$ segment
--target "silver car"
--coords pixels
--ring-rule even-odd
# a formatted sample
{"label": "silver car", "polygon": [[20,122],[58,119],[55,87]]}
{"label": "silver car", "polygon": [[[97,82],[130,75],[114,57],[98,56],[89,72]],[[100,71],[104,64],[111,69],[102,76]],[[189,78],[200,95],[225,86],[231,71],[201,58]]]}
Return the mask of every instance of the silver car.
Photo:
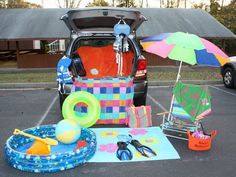
{"label": "silver car", "polygon": [[230,57],[230,62],[225,63],[221,69],[221,73],[223,77],[223,81],[224,85],[228,88],[235,88],[236,86],[236,56],[232,57]]}

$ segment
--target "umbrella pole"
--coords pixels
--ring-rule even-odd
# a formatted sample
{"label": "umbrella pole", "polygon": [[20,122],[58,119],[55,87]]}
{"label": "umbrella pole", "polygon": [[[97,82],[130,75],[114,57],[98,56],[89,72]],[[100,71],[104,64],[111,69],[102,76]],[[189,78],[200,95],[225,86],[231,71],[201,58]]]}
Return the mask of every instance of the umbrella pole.
{"label": "umbrella pole", "polygon": [[[172,109],[173,109],[173,104],[175,97],[173,93],[172,96],[170,107],[168,116],[167,120],[170,121]],[[176,84],[179,80],[181,76],[180,73],[182,66],[182,61],[181,59],[178,71],[177,76],[175,83]]]}
{"label": "umbrella pole", "polygon": [[180,63],[177,76],[175,83],[177,83],[181,77],[180,73],[182,66],[182,61],[181,59]]}

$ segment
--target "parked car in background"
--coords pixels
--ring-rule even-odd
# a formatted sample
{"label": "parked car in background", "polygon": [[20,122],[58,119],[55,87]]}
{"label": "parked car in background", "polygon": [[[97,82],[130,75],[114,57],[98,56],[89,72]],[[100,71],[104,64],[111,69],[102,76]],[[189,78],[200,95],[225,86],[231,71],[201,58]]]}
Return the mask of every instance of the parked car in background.
{"label": "parked car in background", "polygon": [[230,62],[228,62],[224,65],[223,65],[221,69],[221,73],[223,78],[223,82],[226,87],[229,88],[235,88],[236,86],[236,56],[232,56],[234,57],[230,57]]}
{"label": "parked car in background", "polygon": [[[86,69],[90,62],[93,64],[99,60],[99,62],[111,63],[103,71],[110,67],[115,66],[112,62],[114,57],[110,57],[112,54],[107,57],[108,53],[114,53],[113,47],[112,47],[116,39],[113,29],[115,24],[119,22],[121,18],[130,26],[131,32],[127,37],[127,39],[129,46],[129,50],[132,54],[132,58],[129,58],[130,62],[125,66],[127,71],[130,71],[124,74],[125,77],[134,77],[134,106],[146,105],[147,87],[148,85],[147,80],[146,59],[141,55],[140,48],[135,35],[138,28],[146,19],[140,12],[136,10],[113,8],[86,8],[88,9],[74,10],[70,10],[61,18],[64,22],[71,32],[70,40],[64,58],[70,59],[73,61],[67,66],[72,79],[71,81],[69,77],[67,81],[59,78],[58,87],[60,103],[61,107],[66,97],[70,94],[74,78],[79,77],[91,77],[92,74],[100,74],[102,69],[99,71],[91,69]],[[90,47],[100,48],[98,49],[106,48],[100,58],[95,60],[93,56],[85,64],[85,59],[88,55],[92,55],[92,53],[88,51]],[[108,76],[117,77],[113,74],[109,73],[106,75],[102,75],[99,77],[110,77]],[[85,71],[81,71],[81,60],[83,63]],[[59,71],[61,66],[58,66]],[[123,56],[125,63],[125,56]]]}

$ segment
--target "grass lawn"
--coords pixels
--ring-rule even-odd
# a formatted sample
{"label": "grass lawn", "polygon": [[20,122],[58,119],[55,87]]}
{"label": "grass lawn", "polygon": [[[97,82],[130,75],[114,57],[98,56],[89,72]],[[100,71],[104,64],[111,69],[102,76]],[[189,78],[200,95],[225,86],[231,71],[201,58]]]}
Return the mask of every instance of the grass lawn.
{"label": "grass lawn", "polygon": [[30,72],[24,73],[20,72],[18,73],[8,73],[0,74],[0,83],[16,83],[35,82],[56,82],[56,76],[57,78],[56,72],[46,72],[42,73],[36,72]]}
{"label": "grass lawn", "polygon": [[[25,71],[8,73],[1,73],[0,76],[0,83],[16,83],[35,82],[56,82],[56,76],[57,78],[56,72],[55,70],[43,71],[36,71],[29,70]],[[181,80],[210,80],[214,81],[218,80],[222,80],[222,76],[220,74],[220,70],[218,69],[209,69],[211,70],[203,69],[195,69],[193,70],[182,70],[181,73]],[[157,80],[159,81],[172,80],[176,80],[177,70],[176,68],[172,70],[169,69],[165,70],[152,70],[148,71],[148,80],[153,81]]]}
{"label": "grass lawn", "polygon": [[[197,69],[199,70],[185,71],[181,71],[180,76],[181,74],[181,80],[212,80],[210,81],[222,80],[222,77],[220,73],[220,69],[218,70],[214,69],[210,70],[202,69]],[[157,81],[166,80],[175,80],[177,76],[177,70],[175,71],[171,71],[167,70],[165,71],[149,71],[148,74],[148,79],[151,80],[159,80]]]}

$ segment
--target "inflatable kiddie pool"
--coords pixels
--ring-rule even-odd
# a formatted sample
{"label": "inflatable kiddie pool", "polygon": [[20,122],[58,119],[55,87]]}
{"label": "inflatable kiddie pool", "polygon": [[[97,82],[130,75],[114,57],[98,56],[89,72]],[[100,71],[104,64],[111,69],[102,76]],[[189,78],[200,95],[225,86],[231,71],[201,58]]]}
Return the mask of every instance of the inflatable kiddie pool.
{"label": "inflatable kiddie pool", "polygon": [[[97,144],[96,140],[96,136],[94,132],[86,128],[82,128],[81,131],[80,141],[87,141],[87,146],[75,150],[77,146],[77,143],[67,145],[60,143],[56,146],[51,146],[51,154],[42,156],[36,155],[29,155],[24,152],[33,144],[33,139],[26,137],[22,135],[14,135],[9,138],[6,142],[5,147],[5,156],[8,163],[12,166],[20,170],[32,172],[52,172],[61,171],[73,168],[88,161],[88,160],[92,158],[95,153]],[[23,131],[32,135],[44,138],[47,137],[56,139],[55,136],[55,129],[56,125],[45,125],[43,126],[35,127],[24,130]]]}

